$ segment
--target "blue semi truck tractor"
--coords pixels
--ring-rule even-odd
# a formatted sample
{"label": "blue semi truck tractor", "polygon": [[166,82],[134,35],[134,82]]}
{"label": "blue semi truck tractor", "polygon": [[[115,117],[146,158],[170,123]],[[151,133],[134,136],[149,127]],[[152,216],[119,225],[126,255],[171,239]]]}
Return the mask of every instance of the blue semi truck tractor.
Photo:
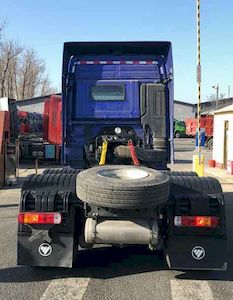
{"label": "blue semi truck tractor", "polygon": [[62,73],[63,127],[62,161],[64,168],[47,170],[41,175],[32,175],[26,178],[22,188],[18,221],[18,265],[72,267],[75,261],[79,259],[79,252],[106,245],[114,247],[131,245],[148,247],[155,255],[160,252],[170,268],[187,269],[226,269],[226,241],[224,197],[220,184],[216,179],[207,177],[200,178],[194,172],[170,172],[166,165],[174,160],[173,151],[173,73],[172,50],[170,42],[69,42],[64,44],[63,69]]}

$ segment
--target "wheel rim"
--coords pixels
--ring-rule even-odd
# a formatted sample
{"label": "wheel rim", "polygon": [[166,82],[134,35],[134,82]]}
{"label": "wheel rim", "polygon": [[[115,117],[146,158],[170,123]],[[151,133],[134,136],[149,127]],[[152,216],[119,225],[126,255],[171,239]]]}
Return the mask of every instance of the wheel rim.
{"label": "wheel rim", "polygon": [[212,150],[213,148],[213,139],[211,139],[207,142],[206,146],[207,146],[209,150]]}
{"label": "wheel rim", "polygon": [[97,175],[103,177],[119,179],[124,180],[130,180],[141,179],[145,178],[149,176],[149,173],[143,170],[138,169],[134,168],[126,168],[124,169],[117,169],[105,170],[101,170],[97,172]]}

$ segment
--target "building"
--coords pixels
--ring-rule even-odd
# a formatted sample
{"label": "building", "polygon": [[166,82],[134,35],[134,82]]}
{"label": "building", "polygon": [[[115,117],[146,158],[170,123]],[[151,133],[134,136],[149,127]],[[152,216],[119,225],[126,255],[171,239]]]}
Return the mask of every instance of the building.
{"label": "building", "polygon": [[215,160],[216,166],[216,167],[225,168],[227,167],[227,162],[233,162],[233,104],[230,105],[220,109],[213,112],[214,116],[214,128],[213,151],[213,160]]}
{"label": "building", "polygon": [[[233,104],[233,98],[227,98],[225,99],[221,99],[217,101],[210,101],[202,102],[201,105],[201,114],[208,114],[212,112],[227,106],[231,104]],[[195,104],[195,113],[197,113],[197,104]]]}
{"label": "building", "polygon": [[196,111],[195,104],[185,102],[176,100],[174,100],[174,119],[180,120],[184,120],[187,118],[194,118],[195,116]]}
{"label": "building", "polygon": [[[42,114],[44,113],[44,102],[52,95],[46,95],[44,96],[36,97],[28,99],[20,100],[19,100],[16,102],[18,110],[22,111],[31,112],[33,113],[34,112]],[[59,92],[57,95],[61,95]]]}

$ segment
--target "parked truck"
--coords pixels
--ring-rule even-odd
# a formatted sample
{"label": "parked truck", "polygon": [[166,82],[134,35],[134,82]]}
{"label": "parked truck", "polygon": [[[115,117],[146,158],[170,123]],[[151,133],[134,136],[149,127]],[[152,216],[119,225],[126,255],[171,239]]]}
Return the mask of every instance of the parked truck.
{"label": "parked truck", "polygon": [[61,95],[52,95],[44,102],[44,110],[43,114],[22,111],[18,111],[19,127],[19,134],[21,159],[31,160],[37,158],[41,160],[46,159],[60,160],[62,130],[61,125],[61,116],[62,110]]}
{"label": "parked truck", "polygon": [[0,188],[4,185],[10,185],[15,183],[17,178],[16,179],[17,157],[17,142],[16,138],[18,133],[18,129],[14,120],[18,119],[17,118],[17,112],[14,99],[9,99],[3,96],[0,100]]}
{"label": "parked truck", "polygon": [[[205,138],[205,144],[211,151],[213,148],[213,116],[211,115],[202,115],[200,119],[200,126],[201,130],[203,130]],[[196,137],[197,134],[198,122],[197,118],[188,118],[185,120],[186,128],[186,134],[187,136]]]}
{"label": "parked truck", "polygon": [[[10,126],[9,119],[10,121],[9,115],[9,111],[2,111],[0,108],[0,188],[5,184],[6,180],[6,170],[5,166],[6,152],[6,146],[9,142],[10,130]],[[0,100],[1,102],[1,97]]]}
{"label": "parked truck", "polygon": [[63,103],[62,116],[63,135],[62,140],[62,155],[63,169],[48,169],[41,175],[30,175],[23,184],[18,219],[18,265],[72,267],[80,252],[103,245],[121,246],[138,245],[147,247],[155,253],[162,252],[170,268],[175,269],[226,269],[226,241],[224,197],[220,184],[216,179],[207,177],[199,178],[194,172],[170,172],[167,167],[167,163],[173,160],[173,77],[172,50],[170,42],[69,42],[64,44],[62,98]]}
{"label": "parked truck", "polygon": [[184,121],[182,120],[178,120],[174,119],[174,135],[176,138],[185,137],[186,135],[186,125]]}

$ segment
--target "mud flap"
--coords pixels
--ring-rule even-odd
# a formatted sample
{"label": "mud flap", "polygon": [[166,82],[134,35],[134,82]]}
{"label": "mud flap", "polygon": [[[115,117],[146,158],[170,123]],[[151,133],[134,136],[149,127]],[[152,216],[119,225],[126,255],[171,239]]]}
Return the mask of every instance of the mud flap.
{"label": "mud flap", "polygon": [[18,250],[17,265],[24,265],[44,267],[62,267],[71,268],[76,258],[77,252],[77,242],[75,232],[75,213],[73,209],[70,214],[63,214],[64,223],[57,225],[51,225],[47,224],[41,225],[31,225],[19,224],[18,231]]}
{"label": "mud flap", "polygon": [[76,217],[81,208],[80,203],[75,194],[76,172],[69,170],[65,170],[60,172],[47,172],[41,175],[32,175],[28,176],[23,185],[20,202],[20,212],[46,213],[53,212],[61,213],[61,224],[26,224],[18,223],[18,244],[17,265],[24,265],[46,267],[72,267],[77,254],[77,232],[80,222]]}
{"label": "mud flap", "polygon": [[60,233],[54,238],[49,242],[41,238],[30,240],[30,234],[23,232],[18,232],[18,257],[17,261],[18,265],[25,265],[45,267],[64,267],[71,268],[73,264],[74,256],[74,239],[73,234],[65,233]]}
{"label": "mud flap", "polygon": [[171,239],[167,242],[166,252],[166,256],[168,265],[170,269],[191,270],[227,270],[227,243],[226,239],[222,238],[194,236],[184,236],[182,237],[175,237]]}

